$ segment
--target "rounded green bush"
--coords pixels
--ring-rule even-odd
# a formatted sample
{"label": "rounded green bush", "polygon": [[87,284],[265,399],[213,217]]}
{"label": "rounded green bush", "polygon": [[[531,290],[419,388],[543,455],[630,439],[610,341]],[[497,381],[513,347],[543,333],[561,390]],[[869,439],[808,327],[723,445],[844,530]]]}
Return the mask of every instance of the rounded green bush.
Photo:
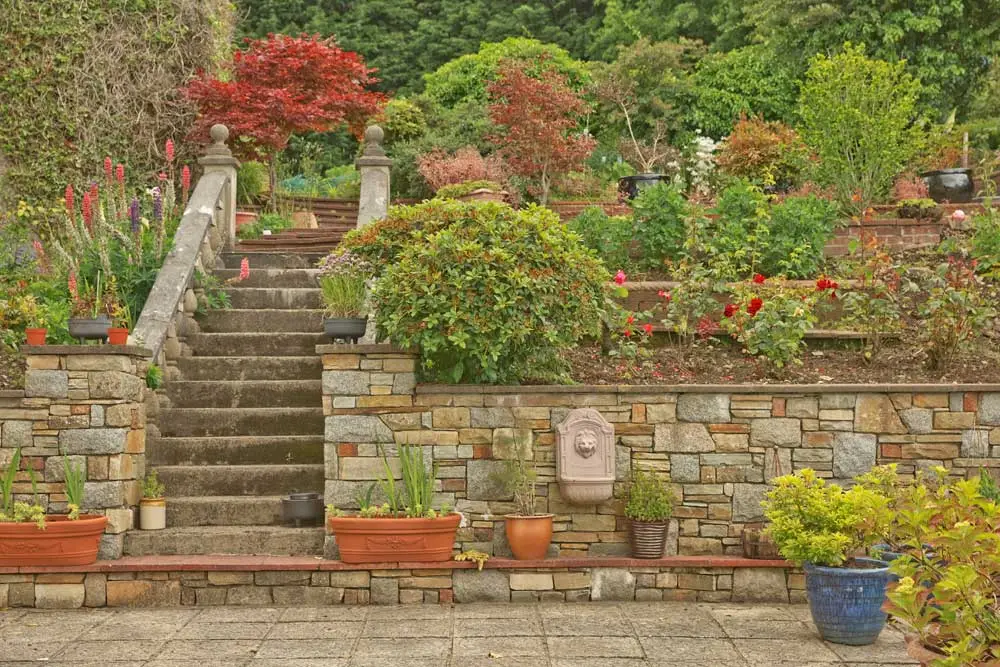
{"label": "rounded green bush", "polygon": [[[601,313],[607,301],[610,282],[608,271],[552,211],[536,206],[516,211],[505,204],[490,202],[433,201],[393,212],[394,224],[384,226],[398,242],[402,218],[411,224],[411,233],[392,264],[387,265],[373,287],[379,332],[397,346],[420,350],[424,379],[449,382],[514,383],[526,380],[565,379],[566,365],[559,355],[586,335],[598,333]],[[384,257],[394,253],[370,237],[368,246]]]}

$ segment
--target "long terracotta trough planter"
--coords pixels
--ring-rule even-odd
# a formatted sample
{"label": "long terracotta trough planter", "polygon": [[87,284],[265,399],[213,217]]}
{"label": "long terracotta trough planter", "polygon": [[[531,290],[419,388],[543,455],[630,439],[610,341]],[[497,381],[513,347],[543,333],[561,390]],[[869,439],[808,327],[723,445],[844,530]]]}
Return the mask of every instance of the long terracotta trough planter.
{"label": "long terracotta trough planter", "polygon": [[96,561],[100,540],[107,522],[107,517],[100,515],[81,515],[79,519],[71,521],[64,516],[47,515],[45,519],[45,529],[40,529],[33,523],[0,523],[0,566],[42,566],[89,565]]}
{"label": "long terracotta trough planter", "polygon": [[414,518],[382,518],[330,517],[327,525],[335,537],[342,561],[346,563],[397,562],[440,562],[450,560],[456,533],[462,516],[455,513],[434,519]]}

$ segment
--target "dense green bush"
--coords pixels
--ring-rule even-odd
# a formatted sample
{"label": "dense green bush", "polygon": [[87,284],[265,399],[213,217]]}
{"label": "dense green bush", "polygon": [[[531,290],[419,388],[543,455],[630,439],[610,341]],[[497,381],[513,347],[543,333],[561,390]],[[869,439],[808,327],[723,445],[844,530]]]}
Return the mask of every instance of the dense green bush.
{"label": "dense green bush", "polygon": [[972,239],[972,255],[977,261],[977,272],[988,275],[997,275],[1000,271],[1000,209],[989,207],[983,213],[973,216],[974,232]]}
{"label": "dense green bush", "polygon": [[[381,227],[393,237],[385,243],[371,242],[357,249],[374,248],[381,257],[390,256],[400,237],[404,241],[395,261],[385,266],[372,289],[379,332],[397,346],[420,349],[424,378],[450,382],[509,383],[532,379],[565,379],[566,365],[559,355],[586,335],[596,334],[606,301],[610,276],[605,268],[549,210],[535,206],[517,211],[500,202],[431,202],[396,211],[390,218],[408,218],[410,223],[422,222],[423,229],[404,236],[398,227]],[[447,220],[435,219],[440,212]]]}
{"label": "dense green bush", "polygon": [[789,278],[807,279],[817,277],[824,258],[823,251],[826,244],[833,236],[838,217],[837,205],[828,200],[810,195],[805,197],[790,197],[771,207],[766,239],[761,238],[759,242],[759,271],[766,275],[782,275]]}
{"label": "dense green bush", "polygon": [[643,190],[633,203],[635,226],[635,236],[642,254],[644,263],[653,268],[662,268],[665,261],[677,261],[687,253],[686,246],[689,236],[689,226],[693,213],[692,208],[678,187],[672,184],[660,183]]}
{"label": "dense green bush", "polygon": [[469,218],[469,213],[462,203],[444,199],[433,199],[414,206],[394,206],[390,208],[386,217],[354,230],[345,235],[340,247],[350,251],[376,266],[385,266],[395,263],[405,248],[418,233],[431,234],[456,224],[461,224]]}
{"label": "dense green bush", "polygon": [[610,216],[599,206],[591,206],[586,208],[577,216],[567,223],[568,228],[579,234],[584,244],[595,252],[608,268],[619,269],[628,266],[633,234],[633,225],[632,218],[628,216]]}
{"label": "dense green bush", "polygon": [[717,217],[709,224],[704,241],[704,251],[717,277],[727,280],[737,280],[748,276],[757,269],[759,245],[758,233],[765,233],[768,214],[768,199],[760,188],[745,182],[739,181],[725,189],[719,196],[714,211]]}

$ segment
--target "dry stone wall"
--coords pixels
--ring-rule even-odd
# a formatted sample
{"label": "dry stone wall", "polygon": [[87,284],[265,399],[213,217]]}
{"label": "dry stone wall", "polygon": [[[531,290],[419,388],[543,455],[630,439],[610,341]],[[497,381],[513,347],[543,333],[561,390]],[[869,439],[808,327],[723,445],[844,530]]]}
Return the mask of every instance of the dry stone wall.
{"label": "dry stone wall", "polygon": [[140,480],[144,478],[147,406],[155,406],[155,401],[146,402],[145,376],[149,354],[139,348],[111,346],[81,346],[25,346],[26,367],[24,391],[0,392],[0,468],[5,468],[18,447],[22,453],[21,471],[17,475],[14,490],[16,500],[31,501],[33,494],[30,469],[34,471],[39,502],[51,513],[65,513],[66,505],[62,453],[66,454],[72,464],[86,468],[83,512],[108,516],[106,532],[101,542],[99,558],[119,558],[122,553],[125,531],[133,527],[133,509],[138,503],[141,492]]}
{"label": "dry stone wall", "polygon": [[[666,554],[740,554],[743,526],[763,519],[760,504],[772,478],[808,467],[827,478],[847,480],[879,464],[896,462],[904,475],[939,464],[967,477],[984,468],[1000,473],[1000,385],[699,387],[579,386],[504,387],[416,385],[416,356],[382,345],[330,345],[317,348],[323,356],[327,502],[345,509],[356,507],[355,497],[381,475],[378,447],[391,453],[399,443],[423,444],[439,466],[439,501],[450,504],[466,517],[457,537],[462,549],[478,549],[501,557],[511,554],[504,538],[503,517],[513,506],[497,475],[520,444],[529,447],[539,474],[539,510],[556,514],[552,556],[585,557],[621,556],[629,553],[622,500],[631,468],[640,466],[669,474],[678,499]],[[594,407],[616,428],[616,497],[596,505],[572,505],[560,497],[555,468],[554,431],[573,407]],[[328,537],[328,555],[335,556],[335,546]]]}

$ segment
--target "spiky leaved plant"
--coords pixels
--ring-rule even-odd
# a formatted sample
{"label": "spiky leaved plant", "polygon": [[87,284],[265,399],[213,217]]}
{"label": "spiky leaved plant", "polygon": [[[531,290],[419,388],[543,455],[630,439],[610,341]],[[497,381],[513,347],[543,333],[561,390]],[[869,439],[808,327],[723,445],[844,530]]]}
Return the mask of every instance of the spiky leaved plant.
{"label": "spiky leaved plant", "polygon": [[65,491],[67,498],[68,520],[77,520],[80,515],[80,511],[83,501],[84,485],[86,474],[85,464],[74,465],[67,456],[63,453],[62,458],[62,462],[65,484]]}

